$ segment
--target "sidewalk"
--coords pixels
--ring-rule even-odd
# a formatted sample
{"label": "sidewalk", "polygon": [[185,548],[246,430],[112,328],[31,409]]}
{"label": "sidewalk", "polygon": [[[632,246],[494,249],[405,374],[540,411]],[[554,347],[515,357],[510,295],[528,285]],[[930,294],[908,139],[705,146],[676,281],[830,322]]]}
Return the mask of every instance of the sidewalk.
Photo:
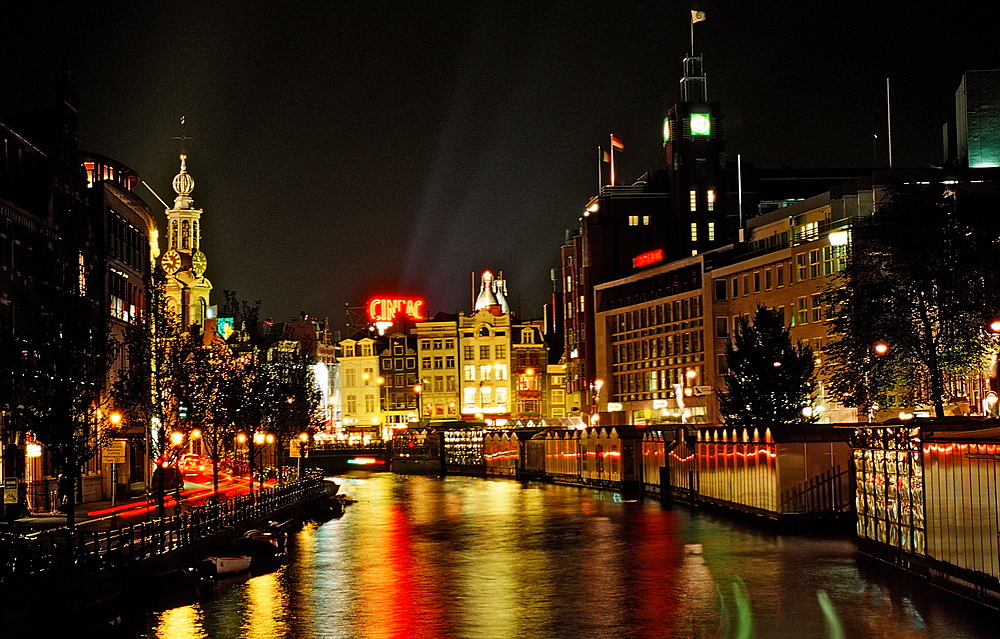
{"label": "sidewalk", "polygon": [[[113,512],[111,499],[75,505],[75,518],[78,529],[88,531],[108,530],[145,521],[156,516],[155,502],[147,502],[146,496],[125,500],[117,500]],[[38,513],[17,519],[12,522],[0,522],[0,530],[22,534],[27,534],[65,527],[67,518],[65,513]],[[137,510],[145,508],[147,505],[153,507],[150,513],[134,514]],[[173,508],[168,508],[167,515],[173,515]],[[130,516],[120,516],[130,511]]]}

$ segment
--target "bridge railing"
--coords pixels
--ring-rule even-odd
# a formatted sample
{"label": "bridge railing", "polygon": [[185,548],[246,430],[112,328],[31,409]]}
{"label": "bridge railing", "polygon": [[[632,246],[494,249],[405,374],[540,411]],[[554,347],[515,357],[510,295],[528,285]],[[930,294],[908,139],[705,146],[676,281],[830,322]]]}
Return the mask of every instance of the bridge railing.
{"label": "bridge railing", "polygon": [[0,580],[5,586],[28,579],[53,576],[66,571],[97,570],[118,567],[146,560],[181,548],[192,543],[261,519],[283,508],[320,496],[326,490],[322,477],[311,477],[290,484],[262,489],[253,496],[245,495],[194,508],[178,515],[154,519],[104,531],[72,530],[64,527],[27,535],[0,533]]}

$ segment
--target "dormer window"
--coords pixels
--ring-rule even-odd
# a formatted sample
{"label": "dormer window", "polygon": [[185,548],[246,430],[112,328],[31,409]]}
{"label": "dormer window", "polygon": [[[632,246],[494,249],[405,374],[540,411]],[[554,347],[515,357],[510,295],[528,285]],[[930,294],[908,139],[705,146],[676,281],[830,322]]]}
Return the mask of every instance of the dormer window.
{"label": "dormer window", "polygon": [[479,332],[479,336],[482,337],[489,337],[490,333],[489,331],[489,327],[484,325],[480,328]]}

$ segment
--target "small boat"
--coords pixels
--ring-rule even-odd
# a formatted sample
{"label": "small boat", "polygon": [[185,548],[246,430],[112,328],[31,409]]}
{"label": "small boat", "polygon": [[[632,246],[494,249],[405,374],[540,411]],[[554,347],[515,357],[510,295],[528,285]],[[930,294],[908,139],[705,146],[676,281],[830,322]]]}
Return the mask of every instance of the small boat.
{"label": "small boat", "polygon": [[287,536],[276,524],[271,524],[268,528],[247,530],[243,536],[234,543],[232,548],[236,552],[260,559],[268,559],[284,555]]}
{"label": "small boat", "polygon": [[214,556],[206,557],[205,561],[214,566],[215,574],[220,575],[233,574],[249,570],[252,559],[250,556],[240,555],[238,556]]}

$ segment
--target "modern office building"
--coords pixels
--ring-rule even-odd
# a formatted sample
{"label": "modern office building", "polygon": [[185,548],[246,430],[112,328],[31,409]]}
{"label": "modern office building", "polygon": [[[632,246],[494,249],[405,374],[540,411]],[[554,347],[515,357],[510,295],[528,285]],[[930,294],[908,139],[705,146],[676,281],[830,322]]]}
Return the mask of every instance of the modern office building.
{"label": "modern office building", "polygon": [[971,168],[983,168],[1000,167],[1000,69],[992,70],[971,70],[964,73],[956,94],[956,137],[958,162],[959,166]]}

